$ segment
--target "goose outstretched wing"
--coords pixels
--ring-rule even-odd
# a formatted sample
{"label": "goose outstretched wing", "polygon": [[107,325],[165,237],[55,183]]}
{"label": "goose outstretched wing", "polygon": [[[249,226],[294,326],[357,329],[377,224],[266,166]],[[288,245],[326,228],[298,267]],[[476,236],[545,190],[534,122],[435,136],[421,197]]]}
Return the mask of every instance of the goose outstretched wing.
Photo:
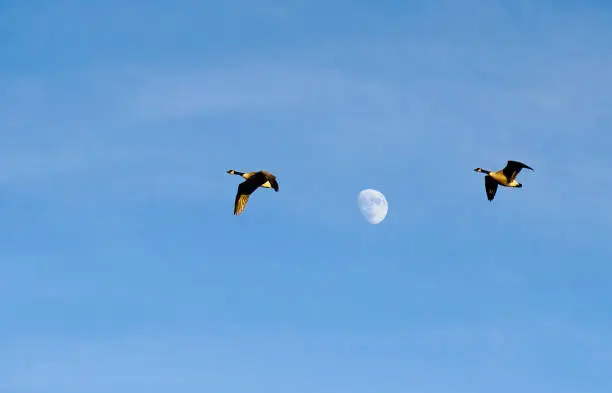
{"label": "goose outstretched wing", "polygon": [[494,199],[496,192],[498,188],[498,184],[496,180],[494,180],[491,176],[487,175],[486,177],[485,175],[485,188],[487,196],[488,201],[492,201]]}
{"label": "goose outstretched wing", "polygon": [[522,168],[526,168],[532,170],[534,169],[525,164],[521,162],[509,160],[506,165],[502,170],[503,173],[507,180],[510,182],[516,178],[516,177],[520,172]]}

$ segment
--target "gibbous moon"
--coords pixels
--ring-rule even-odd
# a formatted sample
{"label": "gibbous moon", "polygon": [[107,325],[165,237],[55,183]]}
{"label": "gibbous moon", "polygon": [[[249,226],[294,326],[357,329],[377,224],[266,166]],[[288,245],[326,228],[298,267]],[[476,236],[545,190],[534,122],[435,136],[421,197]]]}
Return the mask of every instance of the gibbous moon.
{"label": "gibbous moon", "polygon": [[372,189],[366,189],[359,192],[358,202],[358,206],[365,219],[371,224],[378,224],[384,220],[388,211],[388,204],[384,195],[379,191]]}

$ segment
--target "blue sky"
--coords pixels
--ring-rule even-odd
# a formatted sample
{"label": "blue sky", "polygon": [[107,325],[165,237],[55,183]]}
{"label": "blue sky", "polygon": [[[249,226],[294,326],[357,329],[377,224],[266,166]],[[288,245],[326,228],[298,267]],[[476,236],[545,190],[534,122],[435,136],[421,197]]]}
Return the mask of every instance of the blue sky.
{"label": "blue sky", "polygon": [[[605,2],[451,1],[233,1],[222,2],[12,1],[0,1],[0,156],[1,210],[0,231],[0,390],[4,393],[209,392],[213,393],[407,392],[430,393],[609,392],[612,371],[611,230],[612,111],[612,7]],[[229,168],[246,171],[265,169],[277,174],[281,191],[257,190],[241,217],[231,215],[238,178],[224,173]],[[493,204],[486,201],[483,177],[472,168],[500,169],[508,159],[524,161],[536,170],[521,172],[522,190],[500,189]],[[389,215],[381,225],[367,225],[357,210],[357,194],[364,188],[380,189],[389,201]]]}

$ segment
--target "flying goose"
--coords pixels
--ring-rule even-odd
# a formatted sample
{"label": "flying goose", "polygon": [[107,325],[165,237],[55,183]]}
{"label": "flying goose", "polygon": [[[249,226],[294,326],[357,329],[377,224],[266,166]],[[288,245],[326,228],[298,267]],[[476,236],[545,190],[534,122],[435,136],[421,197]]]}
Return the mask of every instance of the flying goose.
{"label": "flying goose", "polygon": [[228,174],[240,176],[247,180],[239,184],[235,200],[234,215],[240,215],[244,210],[251,194],[259,187],[266,188],[271,188],[278,192],[279,186],[275,176],[268,172],[263,170],[255,172],[250,172],[244,173],[231,169],[227,171]]}
{"label": "flying goose", "polygon": [[501,185],[506,187],[521,188],[522,184],[515,179],[523,167],[532,170],[534,169],[521,162],[509,160],[504,168],[501,170],[494,172],[480,168],[473,169],[477,172],[486,174],[485,179],[485,187],[488,201],[492,201],[494,199],[498,186]]}

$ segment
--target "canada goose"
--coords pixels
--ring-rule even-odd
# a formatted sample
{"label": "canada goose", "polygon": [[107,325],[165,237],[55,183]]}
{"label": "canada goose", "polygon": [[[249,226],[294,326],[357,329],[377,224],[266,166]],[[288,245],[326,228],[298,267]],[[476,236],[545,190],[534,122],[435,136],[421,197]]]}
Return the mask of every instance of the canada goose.
{"label": "canada goose", "polygon": [[515,179],[523,167],[532,170],[534,169],[521,162],[509,160],[506,166],[501,170],[494,172],[480,168],[473,169],[477,172],[486,174],[485,179],[485,187],[488,201],[492,201],[494,199],[498,186],[501,185],[506,187],[521,188],[522,184]]}
{"label": "canada goose", "polygon": [[240,176],[247,180],[239,184],[235,200],[234,215],[239,215],[244,211],[247,202],[251,194],[259,187],[266,188],[271,188],[278,192],[279,190],[279,186],[275,176],[266,171],[262,170],[255,172],[247,172],[247,173],[236,171],[231,169],[226,172],[229,174]]}

